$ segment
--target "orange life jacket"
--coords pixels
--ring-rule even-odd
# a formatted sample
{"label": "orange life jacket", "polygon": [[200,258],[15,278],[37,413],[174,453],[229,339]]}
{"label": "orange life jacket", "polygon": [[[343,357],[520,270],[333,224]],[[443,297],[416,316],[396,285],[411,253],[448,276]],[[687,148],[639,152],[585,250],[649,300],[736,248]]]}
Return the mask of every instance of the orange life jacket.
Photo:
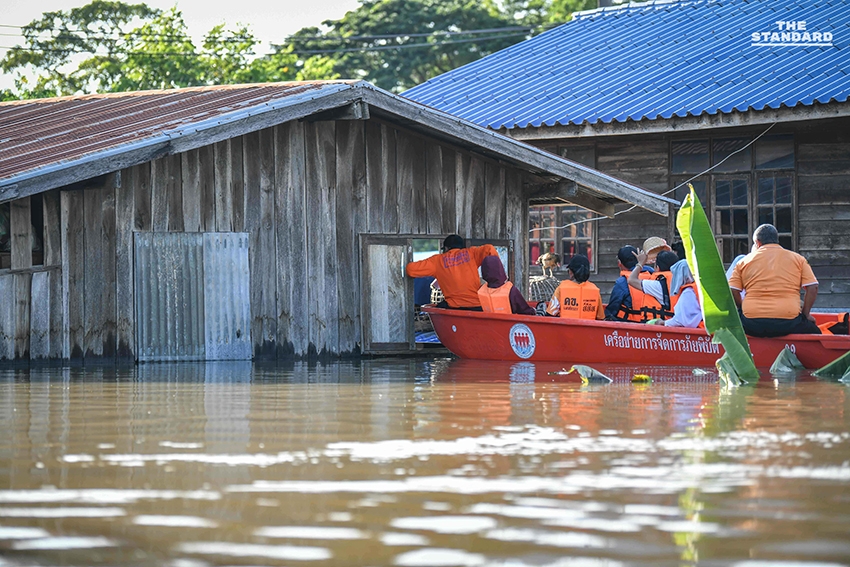
{"label": "orange life jacket", "polygon": [[596,285],[588,281],[579,284],[571,280],[564,280],[559,284],[560,308],[560,317],[564,318],[583,319],[588,319],[595,320],[597,312],[601,303],[601,297],[599,289]]}
{"label": "orange life jacket", "polygon": [[818,325],[822,334],[828,335],[841,334],[847,334],[850,329],[850,314],[846,313],[837,316],[836,320],[823,323]]}
{"label": "orange life jacket", "polygon": [[[698,305],[699,303],[699,295],[695,281],[687,284],[682,285],[679,290],[679,293],[671,297],[673,301],[673,306],[675,307],[684,289],[688,288],[692,289],[695,295]],[[705,328],[705,323],[703,319],[699,324],[697,328]]]}
{"label": "orange life jacket", "polygon": [[649,279],[661,282],[665,302],[660,302],[651,295],[645,294],[643,305],[641,309],[644,321],[656,318],[664,320],[672,318],[673,314],[674,301],[678,302],[678,297],[674,300],[669,291],[669,285],[672,279],[672,273],[669,271],[656,271],[650,275]]}
{"label": "orange life jacket", "polygon": [[[642,290],[637,289],[627,284],[629,289],[632,305],[631,310],[622,305],[617,314],[617,318],[629,321],[642,322],[646,320],[642,311],[641,311],[644,306],[645,295]],[[641,271],[639,275],[639,280],[646,280],[651,278],[652,274],[648,272]],[[631,271],[624,270],[619,273],[628,281]]]}
{"label": "orange life jacket", "polygon": [[482,285],[477,292],[484,312],[503,313],[508,314],[512,313],[512,310],[509,297],[510,291],[513,286],[509,281],[497,288],[491,288],[486,284]]}

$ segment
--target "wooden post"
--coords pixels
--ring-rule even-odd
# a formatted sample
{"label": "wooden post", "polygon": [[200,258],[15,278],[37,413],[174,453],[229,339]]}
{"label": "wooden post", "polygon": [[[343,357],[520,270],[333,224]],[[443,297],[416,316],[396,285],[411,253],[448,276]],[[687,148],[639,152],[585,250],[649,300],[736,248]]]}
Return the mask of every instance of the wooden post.
{"label": "wooden post", "polygon": [[11,266],[12,270],[32,267],[31,215],[30,196],[10,202],[10,209],[11,259]]}

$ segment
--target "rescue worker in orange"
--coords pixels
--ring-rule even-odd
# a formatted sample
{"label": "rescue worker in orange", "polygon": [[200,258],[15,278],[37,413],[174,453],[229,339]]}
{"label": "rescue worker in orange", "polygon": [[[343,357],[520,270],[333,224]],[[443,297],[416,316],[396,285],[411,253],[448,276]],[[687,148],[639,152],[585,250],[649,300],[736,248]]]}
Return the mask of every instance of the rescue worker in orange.
{"label": "rescue worker in orange", "polygon": [[519,289],[512,285],[507,279],[501,259],[497,256],[488,256],[481,262],[481,274],[486,283],[479,288],[478,295],[484,312],[521,314],[528,315],[536,315],[535,309],[531,307],[522,295]]}
{"label": "rescue worker in orange", "polygon": [[599,288],[589,281],[590,269],[589,261],[585,256],[575,255],[570,261],[567,267],[570,279],[562,281],[554,293],[546,309],[548,315],[566,318],[597,320],[603,320],[605,316]]}
{"label": "rescue worker in orange", "polygon": [[[672,252],[662,251],[657,258],[657,264],[659,268],[665,268],[669,262],[675,262],[665,271],[658,270],[652,275],[657,277],[646,280],[640,279],[636,269],[629,277],[629,285],[640,289],[646,297],[651,299],[659,306],[666,301],[669,306],[663,313],[672,312],[670,316],[659,317],[650,319],[646,323],[689,328],[697,328],[702,325],[703,317],[694,279],[686,259],[675,261],[678,256]],[[638,265],[642,265],[646,260],[646,252],[641,252],[637,257]]]}
{"label": "rescue worker in orange", "polygon": [[478,269],[484,259],[490,256],[498,256],[496,249],[490,244],[479,246],[466,247],[464,239],[458,235],[454,234],[447,237],[444,241],[441,253],[419,261],[406,264],[406,274],[412,278],[429,276],[436,278],[445,298],[436,307],[482,311],[478,292],[480,285]]}

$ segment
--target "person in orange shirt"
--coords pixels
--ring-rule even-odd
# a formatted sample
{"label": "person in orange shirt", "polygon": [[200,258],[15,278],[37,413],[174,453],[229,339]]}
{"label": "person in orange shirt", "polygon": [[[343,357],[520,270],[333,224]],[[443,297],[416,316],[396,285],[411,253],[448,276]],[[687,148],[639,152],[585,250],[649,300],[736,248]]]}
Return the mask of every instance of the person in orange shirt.
{"label": "person in orange shirt", "polygon": [[[797,333],[820,334],[820,330],[810,312],[818,293],[818,283],[809,264],[804,257],[781,247],[778,243],[778,234],[776,228],[769,224],[762,224],[754,233],[755,249],[735,266],[729,281],[733,296],[741,312],[741,320],[745,331],[748,335],[760,337],[774,337]],[[802,309],[800,305],[800,289],[805,290]],[[746,292],[743,300],[740,294]]]}
{"label": "person in orange shirt", "polygon": [[597,286],[588,281],[590,273],[589,259],[581,255],[572,256],[567,268],[570,275],[570,280],[564,280],[555,291],[546,309],[547,315],[571,318],[597,320],[603,320],[605,316],[600,292]]}
{"label": "person in orange shirt", "polygon": [[478,291],[481,285],[478,269],[484,259],[489,256],[498,256],[496,249],[490,244],[479,246],[466,247],[464,239],[458,235],[454,234],[447,237],[444,241],[441,254],[432,256],[423,260],[407,264],[406,271],[408,276],[413,278],[427,276],[436,278],[445,298],[437,307],[482,311]]}

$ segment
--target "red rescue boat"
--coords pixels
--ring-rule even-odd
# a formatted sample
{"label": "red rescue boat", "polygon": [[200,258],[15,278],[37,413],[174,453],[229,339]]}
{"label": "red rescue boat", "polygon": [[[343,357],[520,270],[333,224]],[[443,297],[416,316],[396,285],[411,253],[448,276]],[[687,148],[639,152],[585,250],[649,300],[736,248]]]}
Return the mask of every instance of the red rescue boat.
{"label": "red rescue boat", "polygon": [[[687,329],[635,323],[569,319],[463,311],[424,306],[423,310],[429,314],[437,335],[444,346],[461,358],[485,360],[580,363],[632,364],[639,362],[662,366],[714,366],[716,361],[724,352],[721,345],[713,343],[704,329]],[[748,338],[756,366],[762,368],[770,367],[786,345],[807,369],[818,369],[850,350],[850,335],[788,335],[780,338]],[[817,314],[818,323],[836,319],[836,315]]]}

